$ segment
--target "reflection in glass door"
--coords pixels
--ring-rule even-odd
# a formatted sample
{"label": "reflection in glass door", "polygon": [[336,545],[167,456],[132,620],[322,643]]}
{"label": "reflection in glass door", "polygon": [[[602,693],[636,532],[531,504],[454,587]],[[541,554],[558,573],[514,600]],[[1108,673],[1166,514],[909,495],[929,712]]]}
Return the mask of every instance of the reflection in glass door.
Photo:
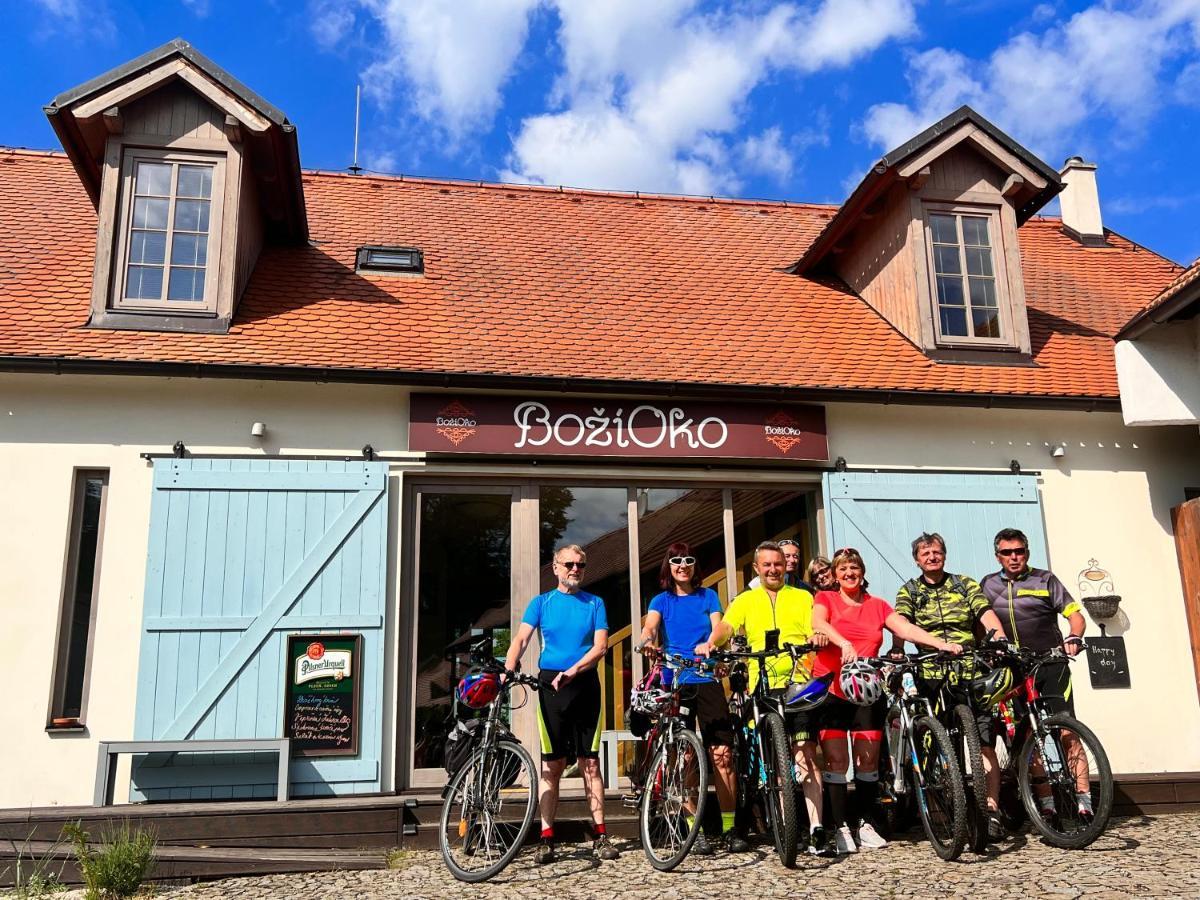
{"label": "reflection in glass door", "polygon": [[[413,769],[417,781],[444,781],[444,744],[456,707],[454,688],[468,666],[466,651],[482,638],[491,637],[495,656],[504,657],[511,637],[512,543],[513,488],[500,488],[432,488],[416,493],[416,552],[415,693],[413,707]],[[421,769],[433,778],[421,778]]]}

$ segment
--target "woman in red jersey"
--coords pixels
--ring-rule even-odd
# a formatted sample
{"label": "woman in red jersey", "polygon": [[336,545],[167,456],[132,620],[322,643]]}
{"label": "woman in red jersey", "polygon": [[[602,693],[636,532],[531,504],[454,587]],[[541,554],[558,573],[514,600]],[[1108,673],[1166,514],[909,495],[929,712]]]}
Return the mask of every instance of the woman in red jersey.
{"label": "woman in red jersey", "polygon": [[[834,673],[829,696],[818,710],[819,734],[824,761],[823,781],[830,800],[837,853],[882,847],[887,844],[868,820],[878,797],[878,763],[886,705],[879,673],[872,668],[854,665],[859,658],[878,656],[885,628],[894,634],[900,647],[906,641],[955,654],[963,652],[961,646],[943,641],[899,616],[886,601],[868,593],[864,564],[859,552],[849,547],[835,552],[832,563],[838,589],[816,593],[813,611],[813,628],[841,641],[817,651],[813,677]],[[857,846],[846,815],[849,754],[846,737],[852,738],[854,754]]]}

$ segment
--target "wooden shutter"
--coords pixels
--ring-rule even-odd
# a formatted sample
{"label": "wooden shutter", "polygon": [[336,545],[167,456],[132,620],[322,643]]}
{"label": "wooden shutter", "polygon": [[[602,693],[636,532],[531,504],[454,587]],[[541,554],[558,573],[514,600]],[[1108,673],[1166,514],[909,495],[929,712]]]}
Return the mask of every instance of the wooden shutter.
{"label": "wooden shutter", "polygon": [[919,573],[911,553],[911,541],[922,532],[938,532],[946,541],[948,550],[947,571],[978,579],[999,569],[993,550],[993,538],[1004,527],[1020,528],[1029,538],[1031,566],[1048,567],[1045,534],[1035,476],[963,474],[878,473],[827,473],[823,479],[827,513],[826,525],[830,551],[851,545],[863,554],[871,592],[893,603],[901,585]]}
{"label": "wooden shutter", "polygon": [[[357,758],[301,758],[292,762],[291,791],[293,797],[380,791],[387,528],[387,471],[384,463],[282,460],[169,459],[155,462],[134,736],[136,740],[281,737],[285,634],[300,631],[351,631],[363,634],[361,752]],[[225,755],[215,759],[205,755],[149,756],[135,763],[132,799],[194,799],[275,796],[273,757],[266,754]]]}

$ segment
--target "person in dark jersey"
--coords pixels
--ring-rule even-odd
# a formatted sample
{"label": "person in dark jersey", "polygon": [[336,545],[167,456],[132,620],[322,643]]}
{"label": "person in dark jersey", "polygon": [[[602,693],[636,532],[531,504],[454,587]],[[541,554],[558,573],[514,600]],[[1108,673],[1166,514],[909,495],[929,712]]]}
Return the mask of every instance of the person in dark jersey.
{"label": "person in dark jersey", "polygon": [[[657,647],[660,627],[663,635],[662,645],[666,652],[688,658],[707,657],[713,652],[721,630],[721,606],[716,592],[701,585],[703,575],[688,543],[676,542],[668,547],[660,569],[659,584],[663,590],[650,601],[641,636],[642,647]],[[689,686],[683,695],[698,722],[700,734],[713,766],[717,798],[721,812],[723,845],[731,852],[747,852],[750,846],[735,830],[735,772],[732,747],[735,739],[726,696],[722,686],[711,673],[689,668],[680,670],[675,676],[679,684]],[[715,849],[701,831],[690,852],[710,856]]]}
{"label": "person in dark jersey", "polygon": [[596,667],[607,651],[608,626],[604,600],[581,589],[587,556],[578,545],[561,546],[554,554],[553,567],[559,586],[532,599],[506,657],[506,669],[515,672],[535,630],[540,631],[542,648],[539,660],[539,680],[550,689],[538,691],[538,719],[542,757],[539,805],[542,823],[542,842],[535,854],[535,862],[540,865],[555,861],[554,826],[561,778],[570,757],[578,760],[594,825],[593,853],[598,859],[613,860],[620,856],[607,835],[604,816],[604,786],[599,763],[601,724],[601,689]]}

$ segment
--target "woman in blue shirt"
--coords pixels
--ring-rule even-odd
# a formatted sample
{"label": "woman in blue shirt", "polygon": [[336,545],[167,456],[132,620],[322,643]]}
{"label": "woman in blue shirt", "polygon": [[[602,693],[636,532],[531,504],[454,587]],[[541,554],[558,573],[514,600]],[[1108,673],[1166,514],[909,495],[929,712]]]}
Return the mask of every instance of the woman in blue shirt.
{"label": "woman in blue shirt", "polygon": [[[686,541],[669,545],[660,569],[659,585],[664,589],[651,600],[641,635],[643,647],[657,647],[659,629],[663,634],[662,645],[667,653],[688,657],[707,657],[715,649],[721,621],[721,607],[716,592],[701,585],[702,577],[697,561]],[[718,802],[721,808],[723,839],[730,852],[745,852],[750,846],[735,830],[735,776],[732,747],[735,739],[724,690],[713,674],[688,667],[677,674],[679,683],[693,686],[696,696],[688,702],[698,720],[700,733],[713,765]],[[714,849],[701,832],[690,852],[706,855],[712,854]]]}

